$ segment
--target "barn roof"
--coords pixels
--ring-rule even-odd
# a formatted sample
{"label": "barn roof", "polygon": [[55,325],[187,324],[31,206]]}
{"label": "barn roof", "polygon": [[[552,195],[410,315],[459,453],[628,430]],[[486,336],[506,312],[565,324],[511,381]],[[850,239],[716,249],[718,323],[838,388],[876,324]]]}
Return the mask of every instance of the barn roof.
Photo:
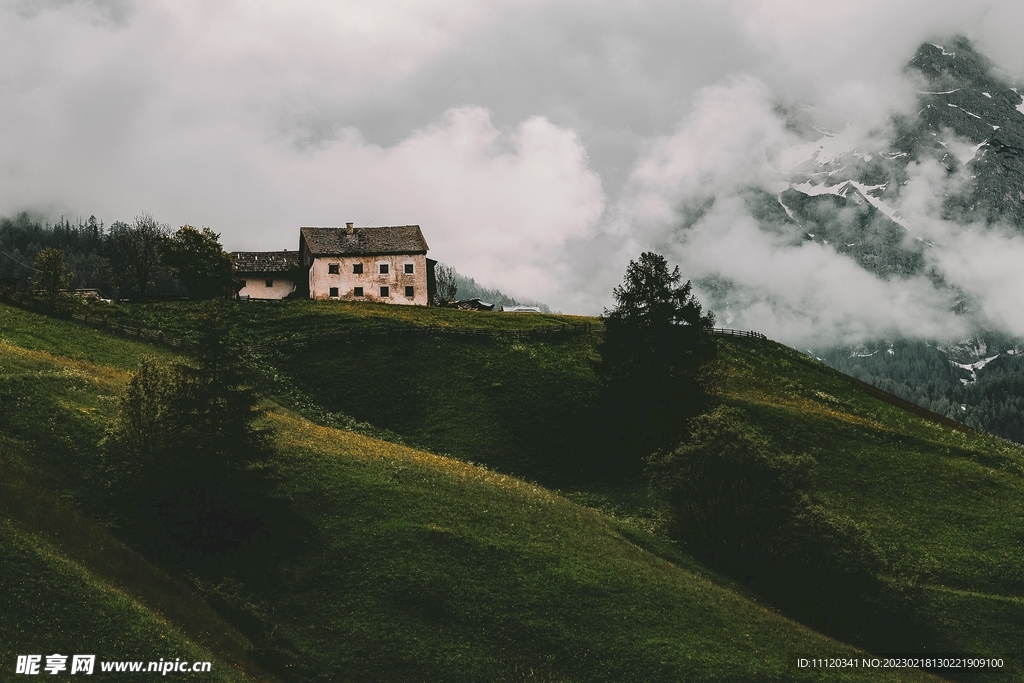
{"label": "barn roof", "polygon": [[301,234],[312,256],[333,255],[377,255],[427,253],[428,248],[427,244],[418,225],[369,227],[356,228],[301,227]]}
{"label": "barn roof", "polygon": [[297,270],[299,266],[299,253],[295,251],[274,251],[270,252],[231,252],[234,273],[266,273],[285,272]]}

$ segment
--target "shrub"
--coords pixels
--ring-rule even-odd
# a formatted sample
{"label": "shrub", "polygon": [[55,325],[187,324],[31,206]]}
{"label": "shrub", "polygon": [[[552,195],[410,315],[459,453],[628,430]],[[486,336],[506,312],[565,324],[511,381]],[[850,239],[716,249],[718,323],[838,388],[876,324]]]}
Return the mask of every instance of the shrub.
{"label": "shrub", "polygon": [[741,411],[721,406],[690,421],[689,439],[672,451],[656,453],[648,459],[648,473],[653,487],[668,504],[668,533],[692,554],[743,583],[796,618],[826,632],[864,645],[912,648],[915,642],[924,642],[903,588],[890,575],[883,555],[864,527],[828,508],[809,494],[814,459],[780,453],[762,433],[748,423]]}

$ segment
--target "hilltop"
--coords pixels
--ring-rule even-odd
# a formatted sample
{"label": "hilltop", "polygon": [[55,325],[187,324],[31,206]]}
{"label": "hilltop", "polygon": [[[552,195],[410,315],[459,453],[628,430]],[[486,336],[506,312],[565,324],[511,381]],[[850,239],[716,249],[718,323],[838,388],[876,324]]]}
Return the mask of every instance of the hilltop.
{"label": "hilltop", "polygon": [[[241,563],[219,582],[193,581],[183,594],[200,596],[228,620],[259,665],[288,680],[822,680],[820,673],[801,675],[788,661],[790,652],[856,654],[856,650],[826,638],[765,608],[732,582],[709,571],[649,530],[651,517],[630,519],[618,499],[580,488],[562,494],[504,473],[314,422],[270,401],[266,420],[275,430],[279,454],[275,466],[315,531],[308,549],[263,565]],[[2,389],[19,406],[0,422],[0,459],[26,481],[22,496],[35,499],[36,482],[74,502],[76,509],[50,523],[57,539],[47,541],[58,564],[72,561],[89,575],[103,576],[110,555],[77,552],[71,539],[86,527],[108,534],[81,514],[98,514],[88,485],[96,439],[112,408],[110,398],[142,355],[170,353],[67,321],[53,320],[0,304],[0,328],[5,356]],[[19,606],[3,632],[3,652],[46,647],[57,639],[79,648],[74,621],[54,620],[52,630],[39,630],[17,582],[0,583],[4,603]],[[197,632],[194,613],[167,611],[143,594],[141,610],[165,625],[162,635]],[[32,518],[36,504],[4,507],[4,517],[28,543],[42,544],[46,534]],[[60,603],[60,583],[44,571],[33,576],[39,599]],[[130,658],[121,640],[95,642],[95,649],[105,657]],[[102,602],[84,591],[78,610],[104,615]],[[131,573],[110,579],[129,592],[147,575]],[[466,340],[502,353],[520,353],[498,340]],[[126,616],[105,615],[111,634],[127,630]],[[856,672],[830,671],[825,680],[857,678]],[[139,652],[165,652],[138,638]],[[547,341],[527,341],[524,348],[538,351]],[[917,679],[907,672],[891,678]]]}
{"label": "hilltop", "polygon": [[[746,588],[701,566],[660,532],[661,507],[642,481],[606,481],[594,475],[591,410],[596,329],[551,337],[514,337],[547,327],[561,332],[564,319],[351,304],[290,302],[272,306],[237,305],[230,314],[245,318],[236,334],[269,339],[255,360],[274,402],[267,404],[281,454],[276,466],[317,530],[314,552],[248,573],[238,570],[216,590],[207,581],[192,585],[253,643],[256,660],[283,676],[316,679],[317,671],[346,671],[359,680],[374,666],[398,681],[428,660],[426,671],[461,671],[462,680],[481,680],[484,671],[536,665],[567,680],[622,680],[625,661],[638,680],[661,680],[651,661],[692,673],[692,660],[703,661],[701,678],[716,679],[711,662],[720,662],[740,680],[790,678],[784,661],[752,655],[795,642],[842,649],[758,606]],[[813,492],[832,512],[865,528],[924,629],[913,648],[1010,656],[1017,653],[1016,625],[1024,618],[1019,537],[1024,530],[1024,456],[1019,449],[887,395],[771,341],[720,337],[724,384],[719,400],[742,410],[779,448],[814,458]],[[88,511],[88,454],[111,407],[108,397],[142,353],[173,353],[118,339],[80,324],[43,318],[3,305],[3,343],[50,366],[55,379],[38,392],[25,389],[25,371],[7,373],[3,386],[26,407],[1,428],[25,446],[2,457]],[[310,315],[325,329],[409,329],[411,320],[424,331],[299,344],[273,330]],[[704,656],[687,644],[667,661],[660,642],[722,643]],[[120,316],[167,316],[171,309],[128,306]],[[379,641],[398,653],[394,669],[383,669]],[[693,606],[718,601],[726,611],[692,617]],[[179,306],[179,321],[189,320],[212,304]],[[39,430],[45,412],[60,416],[58,432]],[[562,411],[534,426],[529,417],[560,406]],[[629,639],[639,628],[652,637],[642,645]],[[502,335],[466,336],[466,329],[500,331]],[[704,590],[722,596],[706,603],[694,597]],[[349,645],[335,651],[322,634]],[[845,636],[872,643],[872,632]],[[69,370],[82,380],[62,384]],[[533,425],[532,433],[517,437],[522,425]]]}

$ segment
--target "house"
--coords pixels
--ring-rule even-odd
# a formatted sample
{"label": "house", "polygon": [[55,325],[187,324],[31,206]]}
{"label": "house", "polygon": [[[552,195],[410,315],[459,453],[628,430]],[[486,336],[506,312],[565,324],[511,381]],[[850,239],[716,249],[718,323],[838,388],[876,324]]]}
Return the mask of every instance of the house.
{"label": "house", "polygon": [[231,256],[234,279],[244,284],[238,292],[238,298],[277,300],[286,298],[298,289],[299,271],[299,253],[285,250],[268,252],[232,252]]}
{"label": "house", "polygon": [[306,290],[310,298],[367,301],[412,305],[430,305],[434,297],[434,261],[426,257],[428,246],[418,225],[355,228],[351,222],[345,228],[323,227],[301,227],[299,248],[301,259],[299,286]]}

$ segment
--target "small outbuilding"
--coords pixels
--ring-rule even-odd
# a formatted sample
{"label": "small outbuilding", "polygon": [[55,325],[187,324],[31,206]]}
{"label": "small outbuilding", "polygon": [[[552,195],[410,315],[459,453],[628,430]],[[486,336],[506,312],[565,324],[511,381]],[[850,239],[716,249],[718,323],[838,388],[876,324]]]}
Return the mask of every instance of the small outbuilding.
{"label": "small outbuilding", "polygon": [[285,250],[268,252],[231,252],[233,279],[245,283],[238,292],[239,299],[281,300],[296,292],[298,288],[299,264],[299,252]]}

